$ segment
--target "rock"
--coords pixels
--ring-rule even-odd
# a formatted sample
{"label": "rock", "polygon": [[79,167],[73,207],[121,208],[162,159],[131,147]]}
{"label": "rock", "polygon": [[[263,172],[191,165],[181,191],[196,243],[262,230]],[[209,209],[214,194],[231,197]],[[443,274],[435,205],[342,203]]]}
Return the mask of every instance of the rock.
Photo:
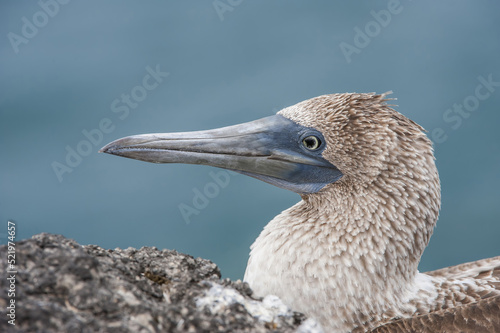
{"label": "rock", "polygon": [[83,246],[62,236],[43,233],[15,243],[16,263],[15,306],[15,327],[8,323],[7,309],[10,299],[5,292],[9,287],[8,275],[4,269],[7,265],[7,246],[0,246],[0,261],[2,269],[0,305],[1,311],[0,332],[35,332],[302,332],[321,332],[319,325],[301,314],[290,310],[276,296],[268,296],[262,300],[252,296],[252,291],[246,283],[239,281],[221,280],[219,268],[208,260],[193,257],[170,250],[160,250],[150,247],[107,250],[94,245]]}

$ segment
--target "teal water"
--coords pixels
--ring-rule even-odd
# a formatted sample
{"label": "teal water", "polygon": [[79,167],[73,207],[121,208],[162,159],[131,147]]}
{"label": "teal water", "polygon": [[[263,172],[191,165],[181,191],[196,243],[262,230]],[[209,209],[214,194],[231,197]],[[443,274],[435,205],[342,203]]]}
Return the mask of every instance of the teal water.
{"label": "teal water", "polygon": [[[500,3],[493,1],[371,1],[357,2],[241,1],[157,2],[111,1],[60,2],[44,0],[37,2],[3,2],[0,6],[0,158],[0,243],[7,242],[7,219],[17,223],[17,240],[42,232],[62,234],[84,244],[97,244],[105,248],[153,246],[172,249],[214,260],[221,268],[224,277],[242,278],[251,243],[270,219],[300,199],[295,194],[237,174],[219,174],[217,169],[202,166],[156,165],[96,153],[99,148],[112,140],[132,134],[196,130],[225,126],[264,117],[310,97],[333,92],[394,92],[396,109],[425,127],[433,141],[442,183],[443,205],[438,225],[419,267],[423,271],[500,254],[500,130]],[[188,217],[182,215],[183,206],[193,208]],[[199,198],[206,189],[211,197]]]}

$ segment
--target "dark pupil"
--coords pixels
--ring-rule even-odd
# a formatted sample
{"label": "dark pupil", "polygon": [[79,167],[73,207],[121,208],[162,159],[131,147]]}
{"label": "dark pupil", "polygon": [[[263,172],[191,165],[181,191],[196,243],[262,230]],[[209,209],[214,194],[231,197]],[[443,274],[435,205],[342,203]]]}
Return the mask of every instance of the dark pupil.
{"label": "dark pupil", "polygon": [[308,137],[310,138],[306,138],[305,141],[306,147],[312,149],[317,148],[319,145],[319,140],[313,137]]}

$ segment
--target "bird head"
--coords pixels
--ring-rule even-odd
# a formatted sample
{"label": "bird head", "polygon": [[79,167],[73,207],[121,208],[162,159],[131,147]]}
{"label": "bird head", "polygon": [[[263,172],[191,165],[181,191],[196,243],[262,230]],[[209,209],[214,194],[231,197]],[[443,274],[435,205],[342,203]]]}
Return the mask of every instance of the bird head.
{"label": "bird head", "polygon": [[174,163],[203,164],[231,170],[256,178],[282,188],[290,190],[305,196],[320,192],[336,183],[354,183],[368,186],[389,171],[402,173],[406,162],[416,164],[424,170],[429,163],[434,166],[431,143],[422,131],[421,127],[392,109],[386,103],[385,95],[347,93],[318,96],[282,110],[275,115],[246,123],[212,130],[178,133],[163,133],[136,135],[116,140],[103,147],[100,152],[156,163]]}

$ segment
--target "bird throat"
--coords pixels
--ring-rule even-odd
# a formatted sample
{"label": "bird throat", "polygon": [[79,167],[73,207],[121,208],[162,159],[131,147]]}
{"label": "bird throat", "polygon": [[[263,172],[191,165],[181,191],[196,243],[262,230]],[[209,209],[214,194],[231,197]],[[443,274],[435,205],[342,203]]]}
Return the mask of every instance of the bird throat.
{"label": "bird throat", "polygon": [[[325,328],[334,331],[349,331],[356,327],[371,327],[377,322],[414,312],[414,308],[406,304],[415,297],[418,288],[414,285],[418,274],[417,267],[422,253],[427,243],[437,216],[420,216],[419,201],[413,201],[414,207],[410,204],[381,194],[379,188],[349,185],[341,182],[329,186],[319,193],[303,197],[302,201],[275,217],[264,229],[253,245],[245,277],[254,291],[259,295],[275,294],[291,307],[317,319]],[[420,195],[407,193],[407,199]],[[430,223],[432,227],[421,227]],[[416,218],[423,217],[424,221]]]}

